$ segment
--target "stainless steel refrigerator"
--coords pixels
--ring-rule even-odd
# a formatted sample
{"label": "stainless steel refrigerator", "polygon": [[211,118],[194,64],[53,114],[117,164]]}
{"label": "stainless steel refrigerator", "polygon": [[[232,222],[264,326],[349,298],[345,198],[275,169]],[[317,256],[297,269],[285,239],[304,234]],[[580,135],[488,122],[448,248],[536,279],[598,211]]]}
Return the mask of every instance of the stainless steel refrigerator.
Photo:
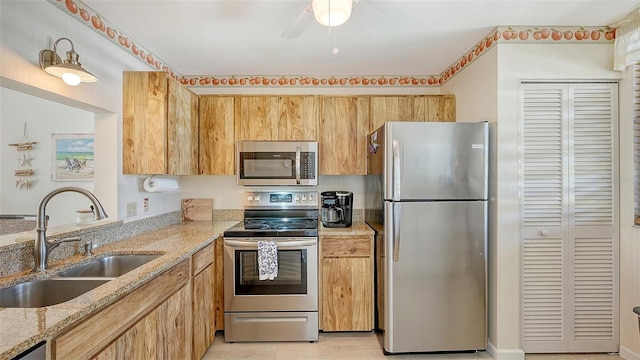
{"label": "stainless steel refrigerator", "polygon": [[377,232],[376,251],[377,324],[382,333],[382,343],[385,353],[485,350],[487,346],[487,274],[488,126],[487,122],[463,123],[388,122],[368,136],[368,174],[366,180],[365,219]]}

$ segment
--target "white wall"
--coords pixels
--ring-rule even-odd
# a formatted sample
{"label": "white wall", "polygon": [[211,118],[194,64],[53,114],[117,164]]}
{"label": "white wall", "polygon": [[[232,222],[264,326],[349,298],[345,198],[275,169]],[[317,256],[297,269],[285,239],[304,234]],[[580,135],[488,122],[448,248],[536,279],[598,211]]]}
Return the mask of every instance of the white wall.
{"label": "white wall", "polygon": [[[147,65],[121,50],[82,24],[45,1],[22,1],[2,0],[0,4],[0,86],[23,92],[93,112],[94,120],[96,171],[95,192],[112,218],[124,218],[126,211],[126,203],[132,201],[138,204],[138,216],[129,220],[161,214],[180,209],[180,193],[149,194],[140,191],[138,176],[122,175],[122,74],[124,70],[151,71]],[[71,39],[84,67],[96,75],[99,80],[95,83],[81,84],[76,87],[67,86],[62,81],[43,72],[38,65],[38,55],[41,49],[51,49],[54,41],[62,36]],[[142,202],[145,197],[151,197],[151,212],[142,213]],[[58,52],[68,51],[66,42],[60,42]],[[0,107],[12,107],[11,103],[0,100]],[[6,170],[3,161],[2,172]]]}
{"label": "white wall", "polygon": [[[63,186],[78,186],[94,192],[93,181],[73,181],[55,182],[51,180],[52,147],[51,134],[56,133],[94,133],[94,117],[92,113],[65,105],[4,88],[0,88],[0,98],[5,105],[0,108],[0,144],[16,143],[23,137],[24,127],[26,123],[28,139],[37,142],[33,150],[29,151],[31,167],[35,173],[30,178],[32,185],[29,189],[20,189],[15,186],[16,177],[13,175],[12,166],[17,170],[19,163],[17,159],[19,154],[14,147],[0,146],[0,161],[2,165],[0,193],[0,214],[28,214],[35,215],[38,203],[42,197],[55,188]],[[53,226],[76,222],[75,209],[87,209],[90,204],[85,198],[72,194],[53,198],[48,208],[57,210],[47,212],[50,216],[49,226]]]}

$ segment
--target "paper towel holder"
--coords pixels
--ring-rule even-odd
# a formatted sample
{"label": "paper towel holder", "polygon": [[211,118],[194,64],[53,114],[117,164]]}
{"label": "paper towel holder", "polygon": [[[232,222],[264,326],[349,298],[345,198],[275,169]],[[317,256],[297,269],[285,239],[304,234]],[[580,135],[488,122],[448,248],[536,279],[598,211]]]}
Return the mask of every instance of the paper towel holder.
{"label": "paper towel holder", "polygon": [[175,191],[179,190],[179,183],[175,179],[158,177],[155,175],[151,175],[142,181],[142,186],[143,190],[151,193],[156,192]]}

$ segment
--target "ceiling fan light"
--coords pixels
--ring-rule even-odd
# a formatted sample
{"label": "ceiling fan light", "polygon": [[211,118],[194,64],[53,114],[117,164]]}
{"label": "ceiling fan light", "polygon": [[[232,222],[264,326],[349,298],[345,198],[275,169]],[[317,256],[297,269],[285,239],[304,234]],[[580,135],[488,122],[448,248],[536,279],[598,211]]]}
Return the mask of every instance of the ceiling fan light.
{"label": "ceiling fan light", "polygon": [[317,22],[324,26],[331,27],[338,26],[344,24],[350,17],[353,5],[353,0],[312,0],[312,7],[314,15]]}

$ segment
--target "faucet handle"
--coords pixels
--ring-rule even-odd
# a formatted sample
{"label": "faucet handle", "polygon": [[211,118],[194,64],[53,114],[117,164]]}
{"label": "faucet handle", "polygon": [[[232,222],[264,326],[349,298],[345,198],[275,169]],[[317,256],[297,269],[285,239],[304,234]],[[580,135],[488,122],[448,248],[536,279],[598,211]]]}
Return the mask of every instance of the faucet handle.
{"label": "faucet handle", "polygon": [[68,238],[61,239],[59,240],[55,240],[58,244],[58,245],[64,242],[70,242],[79,241],[83,240],[79,237],[70,237]]}

